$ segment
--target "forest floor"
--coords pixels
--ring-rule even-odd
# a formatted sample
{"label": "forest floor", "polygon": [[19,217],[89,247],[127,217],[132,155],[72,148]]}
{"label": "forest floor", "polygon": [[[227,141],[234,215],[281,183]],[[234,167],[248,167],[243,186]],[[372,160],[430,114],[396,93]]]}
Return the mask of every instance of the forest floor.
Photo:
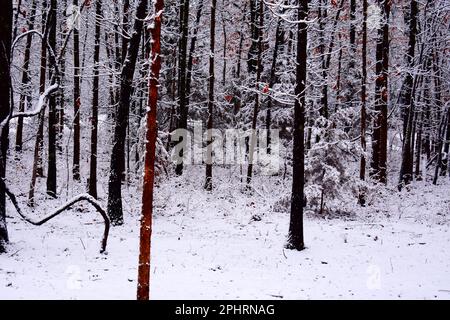
{"label": "forest floor", "polygon": [[[238,183],[224,172],[212,193],[203,192],[202,168],[198,167],[198,172],[161,183],[156,190],[156,211],[153,225],[151,295],[153,299],[367,299],[375,298],[392,299],[450,299],[450,184],[442,178],[440,186],[433,186],[428,182],[417,182],[410,189],[401,193],[384,190],[373,205],[360,209],[354,214],[339,218],[319,217],[308,214],[304,222],[306,250],[299,252],[284,249],[290,216],[286,209],[278,209],[283,194],[289,193],[289,182],[276,178],[256,177],[253,193],[243,193]],[[138,253],[140,188],[125,188],[125,225],[112,228],[106,254],[99,254],[100,242],[103,228],[101,218],[87,206],[79,206],[40,227],[31,226],[20,220],[10,206],[8,223],[11,241],[7,255],[0,255],[0,299],[135,299]],[[51,200],[48,210],[59,205],[63,200]]]}

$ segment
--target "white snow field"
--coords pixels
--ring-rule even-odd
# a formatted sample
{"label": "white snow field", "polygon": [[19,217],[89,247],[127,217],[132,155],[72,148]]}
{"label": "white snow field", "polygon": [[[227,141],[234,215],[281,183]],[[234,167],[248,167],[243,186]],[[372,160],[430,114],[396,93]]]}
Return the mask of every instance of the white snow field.
{"label": "white snow field", "polygon": [[[307,215],[304,222],[306,250],[299,252],[283,249],[288,229],[289,217],[288,209],[274,211],[275,204],[285,194],[289,194],[290,182],[279,177],[255,178],[255,190],[250,194],[243,193],[238,180],[224,174],[212,193],[203,192],[202,167],[198,172],[160,184],[156,191],[155,217],[153,223],[151,299],[418,299],[450,299],[450,184],[441,178],[441,185],[433,186],[428,182],[417,182],[407,191],[399,193],[393,190],[382,192],[372,206],[361,209],[354,204],[355,214],[333,219]],[[140,190],[124,187],[125,226],[112,228],[106,254],[99,253],[103,229],[101,217],[87,205],[81,205],[40,227],[31,226],[20,220],[10,206],[8,223],[11,241],[7,254],[0,256],[0,299],[135,299],[137,273],[140,197]],[[62,199],[52,200],[56,207]],[[38,208],[35,212],[42,212],[45,208]]]}

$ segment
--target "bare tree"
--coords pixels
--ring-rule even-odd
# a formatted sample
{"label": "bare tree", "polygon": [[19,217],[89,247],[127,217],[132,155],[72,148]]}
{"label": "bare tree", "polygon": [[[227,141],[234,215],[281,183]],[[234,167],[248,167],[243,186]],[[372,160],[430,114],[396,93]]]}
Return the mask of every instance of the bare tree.
{"label": "bare tree", "polygon": [[297,20],[300,21],[297,25],[297,40],[296,75],[294,116],[293,137],[293,178],[291,200],[291,205],[290,222],[287,248],[291,249],[300,250],[304,250],[303,217],[304,197],[305,175],[305,165],[304,160],[305,154],[305,145],[304,138],[306,91],[307,59],[307,33],[308,35],[306,19],[308,15],[308,0],[299,0],[299,4],[297,16]]}

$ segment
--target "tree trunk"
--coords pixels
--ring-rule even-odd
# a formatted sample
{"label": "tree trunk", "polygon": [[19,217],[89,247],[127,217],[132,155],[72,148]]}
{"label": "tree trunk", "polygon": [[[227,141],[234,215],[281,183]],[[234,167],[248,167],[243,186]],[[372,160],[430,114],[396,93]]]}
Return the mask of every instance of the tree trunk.
{"label": "tree trunk", "polygon": [[[368,0],[363,0],[363,27],[362,31],[363,35],[362,44],[362,80],[361,95],[360,128],[360,141],[362,152],[360,163],[360,178],[363,182],[365,180],[366,172],[366,158],[364,153],[366,152],[366,110],[367,88],[367,29],[368,7]],[[363,206],[366,202],[365,192],[359,191],[358,203]]]}
{"label": "tree trunk", "polygon": [[347,71],[344,76],[345,78],[345,91],[344,98],[347,105],[351,107],[355,104],[355,100],[356,90],[355,85],[358,78],[358,74],[356,70],[356,60],[355,58],[357,53],[356,34],[356,0],[350,0],[350,21],[349,44],[348,54],[349,58],[348,67]]}
{"label": "tree trunk", "polygon": [[379,5],[383,16],[383,24],[378,30],[378,35],[376,51],[376,72],[375,95],[375,107],[374,126],[372,140],[371,176],[381,183],[387,184],[387,139],[388,129],[387,120],[388,98],[388,78],[389,56],[389,19],[391,2],[388,0],[378,0]]}
{"label": "tree trunk", "polygon": [[[44,119],[44,110],[42,110],[38,116],[38,129],[36,137],[34,152],[32,172],[32,176],[30,186],[28,198],[28,206],[34,206],[34,197],[36,182],[37,177],[43,177],[42,157],[43,145]],[[49,26],[50,21],[47,16],[47,2],[48,1],[44,0],[42,4],[42,21],[43,39],[41,39],[41,48],[40,71],[40,85],[39,90],[40,94],[44,93],[46,85],[47,57],[47,48],[46,43],[48,38]]]}
{"label": "tree trunk", "polygon": [[[12,1],[8,1],[2,5],[4,6],[0,12],[0,123],[9,116],[11,107],[10,102],[10,89],[11,85],[10,66],[10,58],[13,17],[13,10]],[[5,245],[9,241],[8,236],[6,220],[6,208],[5,199],[6,191],[3,184],[0,184],[0,254],[6,251]],[[8,137],[9,131],[9,127],[5,126],[0,134],[0,179],[4,179],[6,172],[6,162],[9,142]]]}
{"label": "tree trunk", "polygon": [[102,0],[97,0],[96,3],[95,37],[94,54],[94,67],[93,90],[92,108],[91,129],[91,146],[90,165],[89,188],[89,194],[95,198],[98,198],[97,191],[97,151],[98,129],[98,118],[99,96],[99,68],[100,50],[101,28],[101,21],[103,20],[102,9]]}
{"label": "tree trunk", "polygon": [[414,113],[414,99],[413,95],[415,90],[413,88],[414,83],[413,71],[415,63],[414,59],[415,55],[415,51],[417,28],[417,22],[418,8],[416,0],[411,1],[410,9],[409,42],[408,47],[407,62],[409,70],[405,80],[404,90],[402,100],[403,104],[404,122],[404,140],[402,154],[402,160],[399,183],[399,190],[404,185],[408,184],[412,181],[413,175],[413,147],[414,143],[412,142],[413,136],[412,129]]}
{"label": "tree trunk", "polygon": [[[275,40],[274,49],[271,68],[270,73],[269,84],[269,88],[273,88],[276,81],[276,68],[277,60],[279,49],[280,44],[282,43],[284,34],[281,29],[281,20],[279,17],[277,24]],[[271,155],[271,120],[272,98],[269,93],[268,101],[266,119],[267,141],[267,153]]]}
{"label": "tree trunk", "polygon": [[[74,89],[73,93],[74,101],[74,110],[73,133],[74,131],[73,140],[74,144],[73,151],[73,180],[80,181],[80,109],[81,105],[80,86],[80,66],[79,31],[77,26],[75,25],[73,30],[74,42],[73,46],[74,74]],[[78,0],[73,0],[73,5],[78,7]]]}
{"label": "tree trunk", "polygon": [[341,0],[334,20],[332,32],[327,54],[326,53],[326,58],[323,72],[324,82],[322,90],[322,102],[321,106],[319,110],[320,115],[327,119],[328,119],[329,115],[328,96],[328,77],[332,54],[335,42],[335,37],[337,30],[337,26],[341,12],[344,8],[345,0]]}
{"label": "tree trunk", "polygon": [[[19,107],[18,111],[22,113],[25,109],[25,104],[29,105],[31,102],[31,91],[29,87],[30,78],[29,75],[29,71],[31,51],[31,47],[32,43],[33,33],[27,34],[24,56],[24,62],[22,66],[22,82],[21,86],[25,92],[21,92],[19,103]],[[23,118],[19,117],[17,121],[15,148],[16,152],[21,152],[23,145]],[[36,13],[36,0],[32,1],[30,16],[28,24],[28,30],[34,30],[34,25]]]}
{"label": "tree trunk", "polygon": [[[56,198],[57,186],[57,177],[56,154],[56,137],[57,133],[56,108],[56,99],[55,95],[51,95],[48,101],[49,105],[48,124],[48,162],[47,185],[47,194],[51,196]],[[51,23],[50,21],[49,40],[49,44],[53,51],[56,52],[57,10],[57,4],[56,0],[51,0],[50,5],[50,15]],[[50,78],[52,78],[52,71],[50,71]],[[55,59],[52,55],[50,59]],[[53,63],[56,61],[52,61]]]}
{"label": "tree trunk", "polygon": [[290,222],[287,248],[291,249],[300,250],[304,250],[303,219],[304,189],[305,181],[304,170],[305,168],[304,157],[305,148],[304,137],[306,91],[307,59],[307,25],[305,21],[308,15],[308,0],[299,0],[298,17],[297,21],[303,21],[297,25],[297,46],[296,69],[296,78],[294,116],[293,139],[293,176],[291,206]]}
{"label": "tree trunk", "polygon": [[260,85],[261,76],[262,68],[262,47],[263,35],[264,13],[264,4],[262,0],[259,0],[259,10],[258,14],[259,20],[257,28],[258,34],[257,53],[257,57],[255,89],[253,117],[252,122],[249,153],[249,160],[247,174],[247,185],[250,185],[252,179],[253,171],[254,160],[254,156],[257,140],[257,136],[256,131],[257,121],[260,105],[259,91],[261,90]]}
{"label": "tree trunk", "polygon": [[[65,118],[65,84],[66,64],[66,60],[67,59],[63,58],[59,61],[60,65],[60,89],[58,108],[57,112],[58,130],[58,138],[57,145],[59,151],[62,151],[63,142],[63,138]],[[65,27],[65,23],[61,23],[60,25],[61,45],[64,45],[64,36],[63,31]],[[63,8],[67,8],[67,0],[63,0],[62,4]],[[65,58],[65,53],[64,56]]]}
{"label": "tree trunk", "polygon": [[189,108],[190,100],[191,86],[192,78],[192,74],[194,55],[196,44],[199,26],[200,26],[200,22],[203,6],[203,0],[200,0],[200,1],[197,8],[196,17],[196,22],[190,44],[189,55],[187,67],[186,84],[186,107]]}
{"label": "tree trunk", "polygon": [[[120,38],[122,39],[120,54],[121,54],[120,65],[124,65],[127,54],[129,42],[129,26],[130,4],[130,0],[124,0],[123,4],[122,23],[122,29],[121,33],[124,35]],[[127,146],[127,152],[124,152],[123,157],[124,158],[120,163],[122,166],[120,172],[122,172],[121,179],[125,182],[127,178],[127,174],[129,166],[129,138],[130,140],[129,133],[129,116],[130,108],[128,108],[128,112],[126,116],[127,126],[126,142]]]}
{"label": "tree trunk", "polygon": [[152,227],[154,180],[155,175],[154,171],[155,163],[157,132],[157,106],[158,96],[159,76],[161,65],[161,59],[160,54],[161,52],[160,41],[162,18],[162,14],[164,6],[163,0],[156,0],[154,10],[157,14],[154,21],[153,28],[150,29],[152,42],[151,51],[149,62],[150,66],[149,91],[147,114],[147,123],[145,163],[142,203],[142,214],[140,232],[140,249],[138,273],[138,277],[137,300],[149,300],[150,279],[151,237],[152,231]]}
{"label": "tree trunk", "polygon": [[[423,124],[424,115],[422,111],[420,113],[420,121],[418,124],[417,137],[416,142],[415,153],[416,151],[415,157],[416,155],[415,168],[415,173],[414,173],[416,181],[421,181],[422,179],[421,164],[422,144],[422,140]],[[416,118],[419,119],[419,113]]]}
{"label": "tree trunk", "polygon": [[132,90],[133,80],[142,32],[143,21],[146,17],[146,11],[148,0],[140,0],[138,4],[132,37],[130,40],[128,53],[121,74],[121,83],[119,104],[116,112],[114,134],[113,146],[110,165],[110,174],[108,186],[108,202],[107,211],[113,225],[119,225],[123,224],[122,196],[121,192],[122,168],[124,168],[125,141],[127,125],[127,117],[129,109]]}
{"label": "tree trunk", "polygon": [[210,191],[213,189],[212,183],[212,135],[211,131],[213,127],[213,120],[214,98],[214,86],[215,78],[214,65],[215,43],[215,28],[216,6],[217,0],[212,0],[211,5],[210,30],[210,43],[209,66],[209,75],[208,98],[208,115],[207,130],[208,128],[207,137],[207,150],[206,169],[205,190]]}
{"label": "tree trunk", "polygon": [[255,73],[257,69],[257,54],[258,32],[258,28],[256,24],[258,23],[258,15],[257,0],[250,0],[250,30],[251,34],[250,36],[251,44],[249,49],[247,62],[248,68],[248,74]]}
{"label": "tree trunk", "polygon": [[[186,82],[187,60],[187,48],[188,36],[189,14],[189,0],[181,0],[180,9],[180,30],[181,36],[179,44],[179,63],[178,86],[179,119],[177,128],[187,130],[188,112],[188,107],[186,103]],[[179,161],[181,162],[176,166],[176,174],[180,176],[183,172],[183,161]],[[183,149],[180,153],[181,159],[183,156]]]}

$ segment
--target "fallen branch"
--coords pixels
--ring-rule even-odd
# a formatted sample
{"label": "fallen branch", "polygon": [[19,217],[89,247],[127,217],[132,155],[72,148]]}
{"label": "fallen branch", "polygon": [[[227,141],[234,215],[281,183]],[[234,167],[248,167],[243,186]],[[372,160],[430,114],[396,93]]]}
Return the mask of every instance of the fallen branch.
{"label": "fallen branch", "polygon": [[103,237],[101,244],[101,248],[100,252],[103,253],[106,249],[110,226],[110,221],[106,213],[103,209],[98,201],[94,198],[88,194],[82,194],[75,197],[71,199],[63,205],[44,218],[37,221],[29,217],[23,213],[14,194],[12,193],[6,185],[3,179],[0,179],[0,185],[5,191],[21,218],[32,225],[39,226],[45,223],[67,210],[75,204],[82,201],[87,201],[100,213],[104,220],[105,227]]}

